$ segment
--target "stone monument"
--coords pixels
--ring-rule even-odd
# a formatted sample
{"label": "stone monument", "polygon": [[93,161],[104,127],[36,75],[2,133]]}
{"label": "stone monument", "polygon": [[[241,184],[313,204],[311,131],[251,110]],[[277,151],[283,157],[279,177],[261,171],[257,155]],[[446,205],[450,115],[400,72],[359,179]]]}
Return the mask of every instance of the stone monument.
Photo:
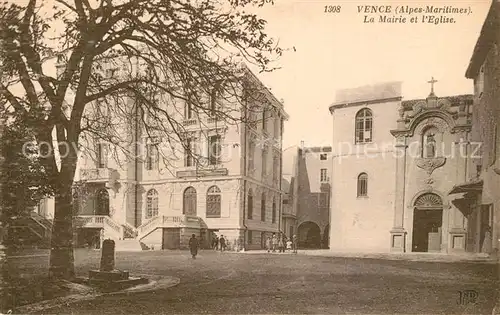
{"label": "stone monument", "polygon": [[88,283],[99,287],[106,290],[119,290],[139,284],[148,283],[148,280],[144,278],[129,277],[129,272],[115,269],[115,242],[109,238],[103,241],[101,252],[100,270],[89,270],[89,276]]}

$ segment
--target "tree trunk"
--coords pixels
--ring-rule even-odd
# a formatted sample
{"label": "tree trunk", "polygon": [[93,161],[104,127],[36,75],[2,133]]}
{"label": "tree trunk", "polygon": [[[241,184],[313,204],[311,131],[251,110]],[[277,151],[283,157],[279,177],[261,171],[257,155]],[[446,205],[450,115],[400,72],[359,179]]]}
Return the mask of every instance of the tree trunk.
{"label": "tree trunk", "polygon": [[49,276],[51,277],[70,280],[70,279],[74,278],[74,266],[73,243],[73,229],[71,184],[67,184],[65,185],[61,183],[57,189],[55,197],[55,206],[54,219],[52,231],[51,242],[50,263]]}

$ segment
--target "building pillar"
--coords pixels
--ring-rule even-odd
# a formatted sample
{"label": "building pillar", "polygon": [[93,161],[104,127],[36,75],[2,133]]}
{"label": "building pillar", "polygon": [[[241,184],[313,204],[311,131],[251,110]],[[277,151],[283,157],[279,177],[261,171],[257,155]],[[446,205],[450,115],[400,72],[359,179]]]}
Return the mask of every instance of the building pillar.
{"label": "building pillar", "polygon": [[394,212],[394,223],[391,231],[390,250],[392,252],[406,252],[406,235],[407,233],[404,228],[404,218],[405,188],[407,144],[407,136],[398,136],[396,139],[396,170],[395,201]]}

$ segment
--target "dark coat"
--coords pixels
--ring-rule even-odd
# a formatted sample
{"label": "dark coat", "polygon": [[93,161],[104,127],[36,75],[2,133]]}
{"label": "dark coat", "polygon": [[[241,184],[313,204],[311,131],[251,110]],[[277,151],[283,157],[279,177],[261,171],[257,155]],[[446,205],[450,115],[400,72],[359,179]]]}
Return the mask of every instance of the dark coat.
{"label": "dark coat", "polygon": [[194,238],[190,238],[189,243],[190,250],[193,255],[196,255],[199,247],[199,243],[198,239]]}

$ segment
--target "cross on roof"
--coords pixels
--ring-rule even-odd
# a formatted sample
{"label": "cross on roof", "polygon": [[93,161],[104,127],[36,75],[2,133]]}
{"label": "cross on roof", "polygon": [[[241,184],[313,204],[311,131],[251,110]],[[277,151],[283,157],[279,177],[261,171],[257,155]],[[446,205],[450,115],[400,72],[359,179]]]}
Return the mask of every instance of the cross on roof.
{"label": "cross on roof", "polygon": [[434,77],[431,77],[431,80],[426,83],[430,83],[431,85],[431,94],[434,94],[434,83],[438,82],[438,80],[435,80]]}

